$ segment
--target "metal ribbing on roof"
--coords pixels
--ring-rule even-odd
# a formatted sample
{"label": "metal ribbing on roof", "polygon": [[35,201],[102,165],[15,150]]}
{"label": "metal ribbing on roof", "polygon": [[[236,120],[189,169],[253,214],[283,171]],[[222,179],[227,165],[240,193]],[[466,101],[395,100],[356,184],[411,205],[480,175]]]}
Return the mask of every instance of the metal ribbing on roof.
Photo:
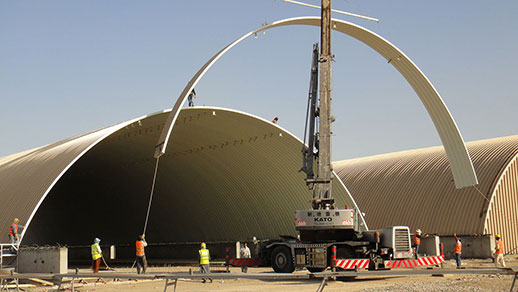
{"label": "metal ribbing on roof", "polygon": [[[27,226],[30,222],[35,211],[44,198],[47,192],[72,163],[100,139],[113,132],[115,129],[110,127],[37,148],[20,153],[7,156],[0,159],[0,200],[2,203],[2,212],[0,212],[0,226],[8,226],[12,221],[16,217],[20,219],[20,224]],[[7,232],[0,234],[0,242],[7,242]]]}
{"label": "metal ribbing on roof", "polygon": [[[518,178],[516,169],[518,149],[518,135],[466,143],[480,182],[477,187],[488,200],[486,200],[475,188],[456,189],[453,183],[447,159],[443,147],[435,147],[334,162],[334,169],[353,195],[361,210],[366,213],[365,219],[370,228],[377,228],[390,225],[407,225],[414,229],[420,228],[425,232],[449,235],[455,232],[459,234],[480,234],[498,232],[514,237],[511,242],[518,242],[515,230],[518,226],[518,222],[513,219],[518,217],[516,205]],[[488,212],[489,200],[494,200],[489,214]]]}
{"label": "metal ribbing on roof", "polygon": [[504,242],[504,249],[505,253],[518,253],[518,237],[516,232],[518,224],[518,156],[514,156],[501,174],[494,187],[492,199],[486,218],[484,232],[491,234],[500,234]]}

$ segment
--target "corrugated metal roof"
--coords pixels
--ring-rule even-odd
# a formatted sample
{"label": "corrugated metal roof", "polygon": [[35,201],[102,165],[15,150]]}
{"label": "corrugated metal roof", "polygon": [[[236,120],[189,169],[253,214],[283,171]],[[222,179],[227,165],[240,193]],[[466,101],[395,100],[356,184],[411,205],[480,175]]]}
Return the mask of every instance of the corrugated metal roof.
{"label": "corrugated metal roof", "polygon": [[[174,137],[166,154],[161,157],[147,233],[147,237],[153,242],[178,242],[244,240],[252,237],[271,238],[283,234],[295,235],[293,210],[310,208],[312,195],[305,185],[304,176],[300,171],[302,142],[280,127],[262,119],[243,113],[224,109],[203,107],[182,109],[173,131]],[[154,147],[168,113],[164,112],[137,119],[105,129],[16,155],[0,159],[0,201],[9,203],[2,206],[0,225],[8,227],[13,217],[19,217],[22,224],[31,221],[22,243],[79,245],[90,242],[96,236],[102,238],[104,244],[132,242],[137,234],[142,233],[155,162],[153,155]],[[354,204],[341,183],[334,183],[333,192],[338,205]],[[6,234],[1,234],[2,242],[7,240]]]}
{"label": "corrugated metal roof", "polygon": [[[351,192],[362,211],[366,213],[365,219],[370,228],[377,228],[390,225],[407,225],[414,229],[420,228],[425,232],[447,235],[454,233],[463,234],[483,234],[490,229],[484,230],[490,200],[494,200],[496,196],[495,188],[500,185],[505,189],[505,193],[500,200],[511,199],[514,203],[518,198],[516,170],[509,165],[516,164],[518,150],[518,136],[507,137],[484,140],[466,143],[479,179],[478,191],[474,187],[456,190],[450,171],[450,166],[446,157],[443,147],[435,147],[334,162],[334,169]],[[517,221],[516,204],[501,203],[493,205],[493,213],[502,215],[498,226],[507,230],[512,230],[516,238]],[[503,177],[508,177],[504,187],[501,183]],[[493,222],[496,218],[489,216]]]}
{"label": "corrugated metal roof", "polygon": [[[472,186],[478,183],[469,154],[456,124],[439,94],[424,74],[402,51],[380,36],[360,26],[340,20],[332,19],[332,28],[357,39],[375,50],[399,71],[416,92],[429,114],[437,130],[446,151],[450,164],[456,187],[460,188]],[[176,101],[171,112],[167,118],[165,125],[166,131],[162,132],[158,141],[155,156],[164,153],[170,137],[172,126],[176,120],[180,109],[189,94],[203,76],[217,60],[233,47],[248,37],[259,32],[278,27],[292,25],[301,25],[320,26],[320,17],[299,17],[277,21],[261,27],[246,34],[227,45],[204,64],[188,83]]]}
{"label": "corrugated metal roof", "polygon": [[[19,218],[22,225],[31,220],[34,213],[45,197],[48,191],[57,181],[73,162],[98,141],[115,130],[111,127],[68,139],[45,146],[0,158],[0,200],[2,203],[2,212],[0,212],[0,226],[8,226],[15,217]],[[7,242],[7,233],[0,234],[0,242]]]}

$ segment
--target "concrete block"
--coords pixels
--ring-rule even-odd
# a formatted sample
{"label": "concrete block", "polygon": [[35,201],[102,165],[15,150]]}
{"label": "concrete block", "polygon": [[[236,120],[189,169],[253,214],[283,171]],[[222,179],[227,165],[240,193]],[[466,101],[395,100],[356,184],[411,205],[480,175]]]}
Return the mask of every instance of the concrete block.
{"label": "concrete block", "polygon": [[[462,258],[474,258],[485,259],[492,258],[492,253],[494,249],[495,244],[494,235],[458,235],[459,238],[461,238],[462,246]],[[453,252],[455,244],[455,238],[452,236],[441,236],[441,241],[444,246],[444,253],[446,259],[453,259]]]}
{"label": "concrete block", "polygon": [[419,251],[420,256],[421,255],[434,256],[440,256],[440,237],[436,235],[431,235],[429,236],[421,239],[421,243]]}
{"label": "concrete block", "polygon": [[18,272],[23,273],[52,273],[56,274],[68,272],[68,249],[60,247],[47,247],[43,248],[20,248],[18,255]]}

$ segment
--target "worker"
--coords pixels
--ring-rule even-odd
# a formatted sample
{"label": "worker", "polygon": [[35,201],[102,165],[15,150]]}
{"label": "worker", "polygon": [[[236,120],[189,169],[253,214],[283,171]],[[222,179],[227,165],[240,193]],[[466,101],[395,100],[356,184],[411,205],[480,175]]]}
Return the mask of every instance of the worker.
{"label": "worker", "polygon": [[193,107],[194,106],[194,102],[193,100],[197,97],[194,89],[194,87],[188,96],[188,105],[189,107]]}
{"label": "worker", "polygon": [[495,237],[496,241],[496,245],[494,255],[495,253],[495,265],[497,269],[499,267],[499,263],[501,263],[501,265],[504,269],[506,267],[504,259],[504,245],[500,235],[498,233]]}
{"label": "worker", "polygon": [[272,121],[273,124],[277,124],[278,120],[278,117],[275,117]]}
{"label": "worker", "polygon": [[462,244],[461,239],[456,236],[456,233],[452,234],[455,238],[454,254],[456,261],[457,269],[461,269],[461,260],[462,248]]}
{"label": "worker", "polygon": [[[201,244],[201,249],[199,250],[200,268],[200,273],[210,273],[210,253],[208,249],[207,250],[206,245],[203,241]],[[202,278],[202,283],[206,282],[206,278]],[[209,279],[212,284],[212,280],[210,277]]]}
{"label": "worker", "polygon": [[19,232],[20,228],[24,228],[24,226],[20,225],[19,224],[19,220],[18,218],[14,218],[13,221],[14,222],[10,225],[8,237],[9,239],[9,243],[14,244],[18,244],[19,242]]}
{"label": "worker", "polygon": [[[251,252],[247,245],[246,241],[243,246],[240,250],[240,257],[244,259],[248,259],[251,258]],[[248,267],[249,262],[246,262],[246,264],[244,260],[242,267],[241,265],[241,269],[243,273],[247,273]]]}
{"label": "worker", "polygon": [[140,274],[142,268],[142,273],[146,274],[145,273],[147,268],[147,262],[145,254],[145,247],[147,247],[147,243],[145,240],[145,235],[143,234],[144,235],[140,235],[137,237],[136,246],[136,258],[137,274]]}
{"label": "worker", "polygon": [[415,248],[415,257],[417,260],[419,250],[421,243],[421,239],[424,238],[428,237],[428,234],[426,234],[422,235],[422,233],[421,229],[417,229],[414,234],[413,239],[413,244]]}
{"label": "worker", "polygon": [[92,268],[94,273],[98,273],[102,256],[102,251],[99,244],[101,240],[99,238],[95,238],[94,241],[95,242],[91,245],[92,263]]}

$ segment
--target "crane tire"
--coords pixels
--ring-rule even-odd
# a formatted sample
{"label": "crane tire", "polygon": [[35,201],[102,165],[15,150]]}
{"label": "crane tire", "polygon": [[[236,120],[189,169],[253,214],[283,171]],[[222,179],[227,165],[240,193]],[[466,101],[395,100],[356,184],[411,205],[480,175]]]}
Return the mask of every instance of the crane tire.
{"label": "crane tire", "polygon": [[288,247],[284,246],[278,246],[273,249],[271,261],[273,270],[278,273],[292,273],[294,270],[294,264],[290,249]]}

